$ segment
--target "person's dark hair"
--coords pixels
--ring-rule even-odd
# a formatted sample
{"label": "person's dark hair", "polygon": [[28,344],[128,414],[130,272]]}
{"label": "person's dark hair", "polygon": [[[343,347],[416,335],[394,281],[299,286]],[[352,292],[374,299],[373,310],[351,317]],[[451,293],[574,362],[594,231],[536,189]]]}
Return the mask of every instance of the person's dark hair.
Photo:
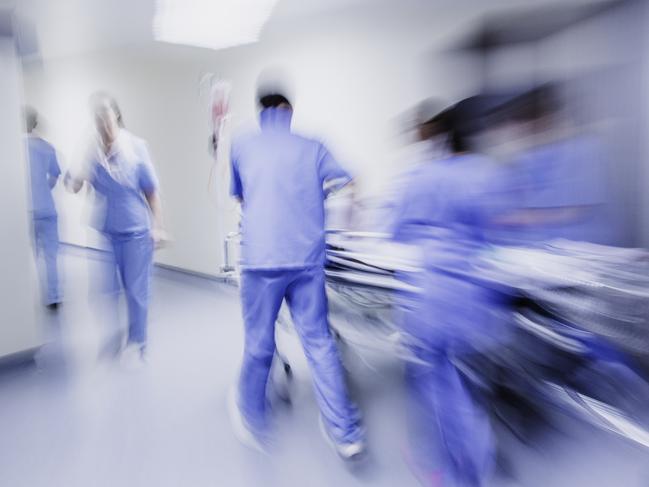
{"label": "person's dark hair", "polygon": [[102,103],[108,103],[112,110],[115,114],[119,128],[125,128],[122,113],[116,100],[113,96],[105,92],[97,92],[91,96],[90,103],[94,110],[96,106]]}
{"label": "person's dark hair", "polygon": [[545,84],[530,90],[524,93],[510,102],[507,107],[509,114],[509,118],[514,121],[525,122],[531,122],[556,113],[560,111],[561,107],[561,101],[557,87],[551,84]]}
{"label": "person's dark hair", "polygon": [[478,96],[465,99],[450,107],[442,111],[426,123],[434,126],[437,134],[446,134],[446,146],[454,153],[465,152],[471,150],[473,137],[477,135],[482,129],[483,122],[482,111],[484,103],[483,97]]}
{"label": "person's dark hair", "polygon": [[33,107],[29,106],[25,106],[23,110],[25,127],[26,131],[30,133],[37,127],[38,123],[38,113]]}
{"label": "person's dark hair", "polygon": [[452,106],[441,111],[426,121],[420,124],[420,130],[424,129],[429,138],[446,135],[447,146],[450,139],[451,130],[450,119],[450,113]]}
{"label": "person's dark hair", "polygon": [[288,99],[283,95],[279,93],[271,93],[269,94],[265,94],[260,96],[258,101],[260,106],[264,109],[269,108],[276,108],[282,105],[287,105],[292,108],[292,106]]}

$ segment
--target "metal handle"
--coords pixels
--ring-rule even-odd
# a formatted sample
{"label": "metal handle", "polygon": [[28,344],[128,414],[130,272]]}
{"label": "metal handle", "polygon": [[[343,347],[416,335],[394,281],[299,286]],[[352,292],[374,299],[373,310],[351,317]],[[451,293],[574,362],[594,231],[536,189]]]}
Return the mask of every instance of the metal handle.
{"label": "metal handle", "polygon": [[230,252],[230,243],[237,241],[240,237],[240,232],[229,232],[224,240],[223,248],[224,252],[224,264],[221,269],[222,272],[232,272],[236,270],[235,265],[229,260],[231,259]]}

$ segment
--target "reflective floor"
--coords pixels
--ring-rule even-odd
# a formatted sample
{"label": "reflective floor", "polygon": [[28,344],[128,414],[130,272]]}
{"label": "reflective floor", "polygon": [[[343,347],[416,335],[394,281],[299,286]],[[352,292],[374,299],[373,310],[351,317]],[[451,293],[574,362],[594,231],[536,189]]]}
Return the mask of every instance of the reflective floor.
{"label": "reflective floor", "polygon": [[[273,457],[263,457],[240,446],[231,432],[226,406],[226,394],[236,375],[242,344],[242,329],[236,289],[219,283],[166,270],[156,270],[150,329],[150,353],[145,369],[129,372],[113,361],[96,359],[106,316],[99,314],[93,278],[101,256],[67,248],[62,264],[65,280],[66,302],[57,317],[42,314],[50,341],[38,354],[37,364],[0,368],[0,486],[37,486],[87,487],[92,486],[348,486],[362,485],[402,487],[420,485],[408,468],[408,451],[404,425],[404,394],[398,365],[388,357],[360,357],[349,349],[346,354],[354,394],[364,411],[372,457],[360,471],[349,471],[332,453],[318,432],[316,407],[310,386],[308,371],[295,336],[281,331],[278,343],[294,368],[293,406],[277,409],[277,440]],[[602,486],[649,487],[649,452],[604,433],[560,418],[533,448],[523,447],[503,432],[501,436],[507,459],[492,486]]]}

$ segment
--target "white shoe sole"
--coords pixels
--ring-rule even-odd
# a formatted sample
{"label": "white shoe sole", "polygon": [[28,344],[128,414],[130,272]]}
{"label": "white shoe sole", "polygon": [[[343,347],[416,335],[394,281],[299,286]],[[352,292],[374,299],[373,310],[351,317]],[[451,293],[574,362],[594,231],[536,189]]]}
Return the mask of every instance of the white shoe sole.
{"label": "white shoe sole", "polygon": [[237,394],[236,390],[233,386],[228,393],[227,403],[230,420],[235,436],[241,444],[249,448],[265,455],[269,454],[264,447],[246,425],[237,403]]}
{"label": "white shoe sole", "polygon": [[332,439],[326,428],[322,415],[319,415],[319,427],[322,435],[327,443],[342,460],[352,462],[365,456],[366,452],[366,448],[363,442],[358,442],[344,445],[338,444]]}
{"label": "white shoe sole", "polygon": [[146,362],[140,351],[130,350],[126,349],[122,351],[119,360],[121,368],[129,372],[139,372],[145,368]]}

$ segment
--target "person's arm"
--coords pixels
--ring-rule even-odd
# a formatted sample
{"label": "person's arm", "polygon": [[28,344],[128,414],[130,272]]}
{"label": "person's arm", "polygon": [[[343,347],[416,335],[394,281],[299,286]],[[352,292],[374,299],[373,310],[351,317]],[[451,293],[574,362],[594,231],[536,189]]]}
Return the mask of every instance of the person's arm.
{"label": "person's arm", "polygon": [[576,139],[555,148],[554,156],[559,155],[561,164],[555,169],[560,172],[551,181],[550,190],[531,194],[531,201],[525,207],[503,216],[501,224],[512,226],[560,225],[569,225],[588,217],[589,213],[598,211],[605,201],[605,195],[603,173],[601,162],[600,150],[588,139]]}
{"label": "person's arm", "polygon": [[84,170],[77,174],[73,174],[70,170],[66,171],[63,179],[63,183],[66,189],[70,192],[75,194],[79,192],[83,187],[85,183],[90,183],[90,178],[89,171]]}
{"label": "person's arm", "polygon": [[[331,154],[324,145],[319,144],[318,153],[318,171],[320,178],[323,182],[323,190],[327,196],[332,193],[337,191],[346,186],[354,180],[351,176],[338,162]],[[348,186],[353,196],[353,185]]]}
{"label": "person's arm", "polygon": [[147,147],[142,145],[141,152],[141,156],[143,160],[139,167],[139,184],[142,191],[148,204],[152,220],[151,236],[157,249],[166,243],[168,240],[168,236],[165,230],[161,200],[159,192],[159,183],[154,170]]}
{"label": "person's arm", "polygon": [[71,172],[67,170],[63,181],[65,187],[68,191],[77,194],[81,189],[85,181],[82,179],[72,176]]}
{"label": "person's arm", "polygon": [[53,149],[50,159],[48,170],[48,181],[50,189],[54,188],[61,174],[61,172],[56,153]]}
{"label": "person's arm", "polygon": [[158,247],[164,244],[169,239],[165,231],[161,201],[158,190],[145,194],[146,199],[149,206],[152,217],[152,237],[157,248]]}
{"label": "person's arm", "polygon": [[230,192],[231,196],[237,200],[241,204],[243,204],[243,188],[238,168],[238,153],[237,149],[236,144],[233,144],[231,150],[230,159],[231,171]]}
{"label": "person's arm", "polygon": [[337,161],[323,144],[318,144],[318,154],[317,164],[318,174],[322,183],[322,187],[325,199],[335,194],[343,198],[348,198],[349,203],[347,207],[347,225],[353,227],[357,222],[360,213],[358,203],[358,196],[353,178]]}
{"label": "person's arm", "polygon": [[580,206],[545,208],[532,208],[520,210],[516,210],[495,220],[496,223],[506,226],[527,226],[557,224],[565,224],[577,221],[591,210],[593,206],[587,205]]}
{"label": "person's arm", "polygon": [[68,191],[76,194],[81,190],[85,183],[92,184],[93,162],[96,156],[96,150],[92,144],[87,150],[83,159],[82,160],[81,168],[74,173],[68,169],[63,178],[63,182],[64,186]]}

